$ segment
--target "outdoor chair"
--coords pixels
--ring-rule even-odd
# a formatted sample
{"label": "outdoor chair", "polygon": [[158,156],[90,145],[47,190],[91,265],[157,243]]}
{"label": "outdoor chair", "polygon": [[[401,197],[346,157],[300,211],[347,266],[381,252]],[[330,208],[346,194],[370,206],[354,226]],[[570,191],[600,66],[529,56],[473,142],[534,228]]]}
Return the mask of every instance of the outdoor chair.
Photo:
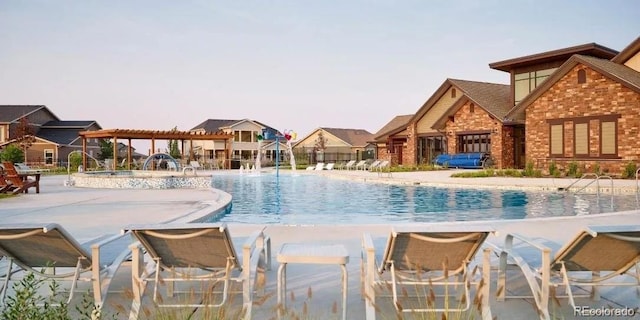
{"label": "outdoor chair", "polygon": [[19,174],[12,162],[4,161],[3,165],[5,173],[5,179],[13,186],[11,192],[13,194],[18,194],[23,192],[28,193],[29,188],[35,188],[37,194],[40,192],[40,187],[39,183],[40,177],[40,173],[24,174]]}
{"label": "outdoor chair", "polygon": [[[472,301],[477,300],[470,297],[470,288],[472,283],[476,284],[476,295],[480,303],[482,319],[492,320],[489,306],[490,274],[490,257],[491,249],[487,248],[483,250],[482,264],[473,263],[475,256],[489,234],[494,230],[486,227],[466,227],[462,225],[436,226],[393,228],[386,242],[386,246],[381,256],[376,257],[376,248],[373,238],[366,232],[363,237],[362,250],[361,281],[365,298],[366,319],[376,319],[376,296],[388,295],[380,291],[390,287],[394,306],[398,313],[415,312],[462,312],[470,309]],[[422,301],[419,305],[411,304],[405,290],[415,290]],[[443,301],[424,302],[430,296],[429,292],[437,292],[444,291],[439,298]],[[478,280],[471,268],[481,264],[481,273]],[[462,302],[452,306],[448,299],[460,299],[460,291],[463,291]],[[455,296],[449,294],[449,288],[456,288]],[[435,289],[442,286],[441,290]]]}
{"label": "outdoor chair", "polygon": [[[153,300],[160,307],[220,307],[225,305],[231,290],[230,283],[241,283],[242,289],[244,319],[250,319],[254,290],[262,294],[266,280],[265,271],[270,269],[271,259],[270,238],[266,237],[261,229],[250,235],[240,248],[236,248],[226,224],[194,223],[192,224],[161,224],[128,226],[124,231],[131,231],[139,243],[131,246],[133,258],[132,265],[133,302],[130,318],[137,318],[147,282],[153,282]],[[167,298],[159,299],[158,288],[161,283],[167,285],[167,297],[171,297],[175,293],[198,293],[198,290],[182,291],[175,291],[175,282],[200,282],[205,288],[210,284],[222,283],[221,297],[218,302],[213,302],[211,288],[202,290],[202,295],[195,304],[183,299],[173,303]],[[141,248],[145,250],[150,263],[143,272],[143,252]]]}
{"label": "outdoor chair", "polygon": [[325,167],[326,170],[332,170],[334,169],[335,163],[327,163]]}
{"label": "outdoor chair", "polygon": [[30,272],[43,281],[54,281],[59,283],[63,281],[71,281],[67,301],[70,302],[75,292],[80,290],[77,286],[78,281],[91,282],[95,307],[99,309],[103,306],[113,277],[121,264],[130,253],[128,247],[131,242],[131,237],[120,234],[100,237],[83,244],[78,243],[64,228],[57,224],[0,224],[0,256],[5,256],[5,272],[0,271],[0,303],[3,304],[12,283],[20,281],[25,272]]}
{"label": "outdoor chair", "polygon": [[354,170],[365,170],[367,163],[367,161],[366,160],[362,160],[360,161],[356,164],[354,168],[356,169]]}
{"label": "outdoor chair", "polygon": [[[566,293],[569,303],[575,310],[576,306],[574,298],[579,296],[572,291],[572,286],[591,287],[590,295],[594,300],[598,300],[600,296],[598,288],[604,286],[635,286],[640,288],[640,272],[639,268],[640,254],[640,225],[621,225],[619,226],[592,226],[584,229],[562,247],[556,250],[518,234],[508,234],[501,252],[498,279],[498,300],[503,302],[505,298],[534,298],[540,319],[550,319],[549,307],[550,287],[565,287]],[[532,296],[506,296],[506,270],[509,263],[514,264],[521,270],[532,292]],[[539,250],[540,256],[523,255],[519,253],[527,248]],[[635,274],[628,273],[635,266]],[[614,278],[621,278],[616,281],[606,281]],[[555,250],[554,259],[550,258]],[[518,246],[514,246],[515,239]],[[555,298],[561,297],[557,294]]]}
{"label": "outdoor chair", "polygon": [[318,162],[320,163],[317,163],[314,169],[314,170],[319,171],[324,170],[325,168],[325,164],[322,162]]}
{"label": "outdoor chair", "polygon": [[10,192],[16,188],[8,179],[6,176],[4,169],[0,166],[0,193]]}
{"label": "outdoor chair", "polygon": [[341,168],[345,170],[349,170],[353,169],[356,163],[356,160],[351,160],[345,164],[345,165]]}
{"label": "outdoor chair", "polygon": [[376,160],[371,163],[372,164],[366,165],[364,166],[364,170],[373,171],[374,171],[381,162],[380,160]]}

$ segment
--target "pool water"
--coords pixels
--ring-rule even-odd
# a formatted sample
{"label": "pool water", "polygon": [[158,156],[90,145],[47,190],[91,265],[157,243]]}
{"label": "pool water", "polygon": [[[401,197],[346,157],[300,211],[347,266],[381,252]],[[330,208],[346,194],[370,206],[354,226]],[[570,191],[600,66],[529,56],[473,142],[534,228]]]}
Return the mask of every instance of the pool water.
{"label": "pool water", "polygon": [[637,201],[635,195],[601,195],[518,191],[510,190],[456,188],[441,188],[421,186],[392,185],[335,179],[315,175],[271,174],[238,174],[212,175],[212,187],[232,194],[232,212],[215,219],[220,222],[237,223],[313,225],[318,224],[374,224],[511,219],[540,217],[584,215],[637,209]]}

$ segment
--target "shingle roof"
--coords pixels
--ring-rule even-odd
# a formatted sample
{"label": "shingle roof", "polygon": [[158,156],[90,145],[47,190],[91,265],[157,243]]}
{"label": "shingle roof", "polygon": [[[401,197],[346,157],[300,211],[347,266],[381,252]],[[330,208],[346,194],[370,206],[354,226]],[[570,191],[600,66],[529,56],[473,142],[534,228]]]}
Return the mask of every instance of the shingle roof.
{"label": "shingle roof", "polygon": [[363,129],[353,129],[335,128],[331,128],[321,127],[319,128],[335,136],[349,144],[355,147],[359,147],[367,145],[367,143],[373,139],[373,134]]}
{"label": "shingle roof", "polygon": [[41,109],[46,108],[44,105],[0,105],[0,122],[8,123],[13,122],[18,120],[22,117],[29,114]]}
{"label": "shingle roof", "polygon": [[626,66],[613,62],[609,60],[601,59],[589,56],[575,55],[568,60],[546,80],[526,97],[507,114],[506,117],[517,120],[524,119],[524,112],[527,107],[577,65],[581,63],[626,86],[635,91],[640,93],[640,72],[634,70]]}
{"label": "shingle roof", "polygon": [[40,127],[45,128],[58,128],[62,127],[71,128],[86,128],[90,126],[95,123],[96,123],[96,121],[90,120],[79,120],[75,121],[51,121],[47,122]]}
{"label": "shingle roof", "polygon": [[409,122],[413,116],[413,113],[408,115],[400,115],[396,116],[390,121],[386,124],[374,134],[374,140],[378,141],[382,140],[386,141],[388,135],[395,131],[399,130],[403,130],[407,127]]}
{"label": "shingle roof", "polygon": [[458,87],[471,100],[484,109],[497,119],[501,121],[504,117],[512,108],[510,101],[511,90],[509,85],[492,83],[453,79],[449,79],[449,81]]}
{"label": "shingle roof", "polygon": [[239,120],[217,119],[208,119],[203,122],[197,125],[190,130],[204,129],[207,132],[216,132],[222,129],[220,129],[220,128],[228,126],[240,121],[242,120]]}
{"label": "shingle roof", "polygon": [[619,52],[596,43],[588,43],[586,44],[580,45],[544,52],[496,62],[488,64],[490,68],[507,72],[516,68],[520,68],[533,65],[536,65],[548,62],[565,60],[576,54],[580,54],[593,56],[608,59],[615,57]]}
{"label": "shingle roof", "polygon": [[41,128],[36,135],[37,136],[50,141],[63,145],[68,145],[70,144],[79,137],[79,131],[82,131],[84,129],[77,128],[73,129],[73,128],[66,129],[54,128]]}

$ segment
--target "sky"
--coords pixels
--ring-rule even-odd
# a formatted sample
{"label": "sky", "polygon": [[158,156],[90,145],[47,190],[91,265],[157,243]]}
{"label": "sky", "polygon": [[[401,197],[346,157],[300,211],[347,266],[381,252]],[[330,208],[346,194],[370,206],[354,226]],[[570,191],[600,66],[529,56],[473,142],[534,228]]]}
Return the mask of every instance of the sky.
{"label": "sky", "polygon": [[[280,130],[291,130],[303,137],[319,127],[366,129],[373,134],[397,115],[414,114],[447,78],[508,84],[509,74],[488,68],[489,63],[592,42],[620,51],[640,35],[640,0],[585,1],[525,0],[442,1],[438,0],[394,1],[389,0],[255,1],[73,0],[0,0],[0,104],[45,105],[62,120],[96,120],[104,129],[117,128],[162,130],[189,130],[207,119],[253,119]],[[147,142],[133,142],[138,151],[146,150]]]}

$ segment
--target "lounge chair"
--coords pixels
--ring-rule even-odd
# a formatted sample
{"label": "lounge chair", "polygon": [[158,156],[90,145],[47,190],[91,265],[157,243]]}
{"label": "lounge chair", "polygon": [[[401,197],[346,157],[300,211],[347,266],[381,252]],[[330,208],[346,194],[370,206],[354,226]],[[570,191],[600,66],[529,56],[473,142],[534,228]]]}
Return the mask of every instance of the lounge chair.
{"label": "lounge chair", "polygon": [[320,163],[317,163],[314,169],[315,170],[320,171],[325,169],[325,164],[322,162],[318,162]]}
{"label": "lounge chair", "polygon": [[374,171],[381,162],[380,160],[376,160],[371,163],[372,164],[366,165],[365,165],[363,170]]}
{"label": "lounge chair", "polygon": [[335,165],[335,163],[328,163],[327,165],[326,163],[325,169],[328,170],[333,170]]}
{"label": "lounge chair", "polygon": [[349,170],[353,169],[356,163],[356,160],[351,160],[345,164],[345,165],[341,168],[345,170]]}
{"label": "lounge chair", "polygon": [[365,170],[367,163],[367,161],[366,160],[362,160],[360,161],[356,164],[354,168],[356,169],[354,170]]}
{"label": "lounge chair", "polygon": [[[131,231],[140,244],[131,245],[133,257],[132,263],[133,303],[130,318],[137,318],[147,282],[154,281],[153,300],[161,307],[222,307],[226,302],[229,294],[231,282],[242,283],[244,317],[250,319],[254,292],[255,288],[264,289],[265,277],[265,270],[270,269],[270,239],[260,230],[253,233],[244,243],[240,250],[236,250],[228,229],[225,224],[194,223],[192,224],[168,224],[136,225],[127,227],[124,231]],[[183,299],[178,303],[172,304],[166,299],[164,304],[158,297],[158,287],[160,283],[166,283],[169,297],[174,294],[174,283],[180,281],[208,281],[214,283],[223,282],[221,302],[208,301],[206,292],[198,303],[192,304]],[[155,264],[154,268],[143,272],[143,262],[142,247]],[[241,252],[240,256],[235,252]],[[194,291],[188,291],[193,295]]]}
{"label": "lounge chair", "polygon": [[376,171],[380,172],[384,171],[384,170],[389,168],[390,164],[391,163],[387,160],[382,160],[384,161],[380,161],[380,163],[373,169]]}
{"label": "lounge chair", "polygon": [[34,169],[30,167],[24,163],[14,163],[14,165],[17,171],[22,174],[26,174],[39,173],[51,171],[48,169]]}
{"label": "lounge chair", "polygon": [[[489,234],[494,230],[490,228],[467,228],[461,225],[432,227],[393,229],[387,240],[386,247],[379,263],[376,257],[374,241],[369,234],[363,234],[361,279],[366,305],[366,320],[375,319],[376,297],[384,288],[391,287],[393,303],[399,313],[406,312],[423,312],[462,311],[469,310],[471,305],[470,288],[472,282],[476,284],[481,304],[482,319],[491,320],[489,303],[490,265],[489,261],[491,249],[483,249],[481,281],[471,281],[475,277],[470,270],[475,256]],[[443,301],[429,303],[425,302],[427,297],[423,297],[421,305],[403,304],[402,300],[406,298],[402,290],[413,289],[426,294],[437,286],[464,290],[464,297],[458,308],[446,307],[447,301],[451,296],[446,294]],[[422,290],[416,289],[422,286],[429,287]]]}
{"label": "lounge chair", "polygon": [[[576,310],[575,299],[576,295],[572,292],[572,286],[592,287],[591,297],[599,300],[598,286],[640,286],[640,232],[640,226],[623,226],[592,226],[584,229],[557,251],[552,259],[552,249],[523,236],[516,234],[507,234],[505,244],[500,254],[500,264],[498,276],[498,300],[503,302],[505,298],[525,298],[525,296],[506,296],[506,270],[509,263],[517,265],[525,277],[530,288],[541,319],[550,319],[549,309],[550,287],[564,286],[571,306]],[[518,246],[523,245],[531,246],[530,248],[539,250],[541,255],[536,266],[532,266],[532,257],[524,257],[514,244],[515,239]],[[635,275],[626,273],[635,266],[636,270]],[[624,276],[629,276],[634,280],[625,282]],[[605,281],[617,277],[619,281]],[[585,271],[589,276],[584,276]]]}
{"label": "lounge chair", "polygon": [[35,188],[37,193],[39,193],[40,189],[39,183],[40,179],[40,173],[20,174],[17,171],[15,167],[12,162],[4,161],[3,165],[5,173],[5,177],[10,183],[14,188],[11,192],[13,194],[23,193],[28,193],[29,188]]}
{"label": "lounge chair", "polygon": [[6,176],[4,169],[0,165],[0,193],[10,192],[16,188],[8,179]]}
{"label": "lounge chair", "polygon": [[0,229],[0,256],[5,255],[7,269],[0,278],[3,285],[0,289],[0,303],[4,301],[12,282],[20,281],[20,277],[13,276],[22,274],[21,270],[31,272],[44,281],[72,281],[67,302],[71,301],[74,292],[78,290],[77,281],[91,282],[95,307],[100,309],[104,304],[112,278],[123,261],[130,253],[128,246],[131,242],[131,237],[120,234],[98,238],[80,245],[65,229],[56,224],[1,224]]}

